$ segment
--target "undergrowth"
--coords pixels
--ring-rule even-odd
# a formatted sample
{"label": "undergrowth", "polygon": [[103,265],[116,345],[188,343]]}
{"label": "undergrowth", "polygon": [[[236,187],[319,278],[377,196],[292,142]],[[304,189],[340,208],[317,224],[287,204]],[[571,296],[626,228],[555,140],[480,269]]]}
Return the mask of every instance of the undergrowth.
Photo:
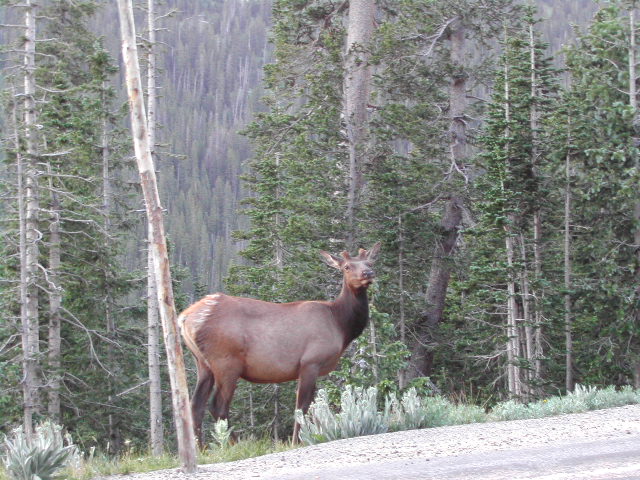
{"label": "undergrowth", "polygon": [[640,403],[640,391],[627,386],[617,391],[613,386],[602,389],[577,385],[575,390],[567,395],[555,397],[525,404],[511,400],[497,404],[487,413],[483,408],[473,405],[456,404],[441,396],[419,396],[413,387],[398,398],[395,394],[385,397],[383,409],[379,409],[377,390],[373,387],[366,390],[358,388],[347,387],[343,393],[338,411],[334,411],[328,403],[326,392],[319,390],[317,399],[312,405],[304,417],[299,410],[295,416],[301,424],[300,439],[308,445],[344,438],[394,431],[494,421],[538,418],[569,413],[576,413],[631,404]]}
{"label": "undergrowth", "polygon": [[[617,391],[614,387],[600,388],[577,385],[574,391],[564,396],[552,397],[527,404],[510,401],[498,403],[488,412],[479,406],[454,403],[441,396],[420,396],[415,389],[408,390],[400,397],[391,394],[380,403],[376,388],[366,389],[347,387],[342,394],[341,403],[337,411],[331,406],[326,391],[320,390],[307,415],[296,412],[296,417],[301,423],[300,439],[308,445],[344,438],[395,431],[483,422],[538,418],[640,403],[640,391],[627,386]],[[33,444],[25,442],[18,428],[0,447],[4,469],[0,469],[0,480],[62,478],[69,480],[89,480],[98,476],[144,472],[179,467],[179,461],[175,456],[167,454],[159,457],[132,452],[113,458],[98,454],[81,455],[68,436],[63,436],[60,427],[49,425],[40,429],[44,437]],[[231,430],[227,425],[219,422],[211,433],[212,439],[208,449],[199,453],[198,464],[206,464],[234,461],[283,451],[294,448],[290,443],[274,443],[269,439],[245,439],[235,443],[230,442]],[[22,460],[37,458],[42,472],[51,472],[47,475],[40,475],[34,470],[21,476],[15,473]],[[51,457],[53,463],[47,466],[45,461],[51,450],[70,453]],[[28,460],[30,465],[35,465],[34,460]]]}

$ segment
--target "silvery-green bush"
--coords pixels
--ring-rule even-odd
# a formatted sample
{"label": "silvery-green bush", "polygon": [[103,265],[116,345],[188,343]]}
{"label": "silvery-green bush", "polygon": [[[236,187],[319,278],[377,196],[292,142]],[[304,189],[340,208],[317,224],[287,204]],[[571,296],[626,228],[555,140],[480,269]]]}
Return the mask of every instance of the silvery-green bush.
{"label": "silvery-green bush", "polygon": [[590,410],[640,403],[640,391],[625,387],[617,392],[614,387],[600,388],[576,385],[574,391],[564,396],[554,397],[527,404],[511,400],[496,404],[488,415],[480,406],[455,404],[440,395],[430,396],[420,396],[414,387],[408,390],[399,398],[395,393],[388,396],[383,411],[378,411],[377,389],[373,388],[365,390],[348,386],[342,395],[340,411],[336,413],[332,412],[327,393],[320,389],[316,400],[311,406],[307,415],[303,416],[300,411],[296,411],[296,419],[301,425],[300,438],[304,443],[313,444],[337,439],[395,431],[492,421],[528,419],[545,417],[562,414],[584,412]]}
{"label": "silvery-green bush", "polygon": [[214,423],[213,428],[212,435],[215,446],[220,448],[224,448],[228,447],[231,441],[233,427],[229,427],[227,419],[219,419]]}
{"label": "silvery-green bush", "polygon": [[420,397],[414,387],[405,392],[399,401],[394,393],[387,398],[387,408],[389,412],[390,430],[396,431],[480,422],[485,421],[486,415],[483,408],[473,405],[455,405],[440,395]]}
{"label": "silvery-green bush", "polygon": [[564,414],[585,412],[592,410],[616,407],[631,404],[640,403],[640,391],[632,389],[629,385],[619,390],[612,386],[602,389],[592,386],[584,386],[577,383],[573,391],[563,396],[552,397],[527,404],[520,403],[513,400],[497,403],[489,415],[488,421],[495,421],[539,418]]}
{"label": "silvery-green bush", "polygon": [[22,427],[15,428],[10,435],[5,437],[3,447],[3,462],[10,477],[15,480],[52,480],[56,478],[57,472],[68,465],[79,462],[81,457],[80,453],[67,434],[66,438],[62,433],[62,427],[47,421],[37,426],[32,439],[28,440]]}
{"label": "silvery-green bush", "polygon": [[333,413],[330,406],[327,393],[324,389],[319,390],[316,399],[309,408],[306,416],[300,410],[296,411],[296,421],[301,425],[300,432],[300,439],[305,443],[310,445],[334,440],[388,432],[388,422],[386,412],[379,412],[377,406],[377,389],[373,387],[366,389],[355,387],[347,386],[341,396],[341,404],[339,413]]}

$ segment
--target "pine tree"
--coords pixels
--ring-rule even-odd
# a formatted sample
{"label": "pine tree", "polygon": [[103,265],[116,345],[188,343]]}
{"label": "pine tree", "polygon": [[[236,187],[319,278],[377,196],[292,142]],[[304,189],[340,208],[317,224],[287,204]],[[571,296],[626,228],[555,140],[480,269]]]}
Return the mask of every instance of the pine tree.
{"label": "pine tree", "polygon": [[542,256],[541,212],[554,209],[553,204],[541,202],[545,183],[543,175],[548,171],[550,160],[545,145],[549,143],[541,126],[550,115],[550,103],[556,87],[550,60],[544,54],[547,45],[535,39],[533,11],[529,11],[524,24],[515,31],[505,31],[504,52],[500,60],[501,69],[497,75],[487,123],[481,143],[484,148],[481,156],[484,173],[477,181],[479,220],[473,231],[473,241],[470,251],[473,256],[466,291],[472,291],[475,301],[468,302],[470,316],[496,324],[491,318],[506,317],[504,335],[505,347],[496,346],[493,336],[483,335],[489,342],[493,351],[505,350],[506,356],[507,390],[512,397],[526,399],[538,394],[543,383],[542,372],[543,353],[541,349],[544,330],[541,318],[547,318],[539,289],[550,279],[549,272],[543,271]]}
{"label": "pine tree", "polygon": [[619,1],[603,6],[588,29],[567,52],[567,65],[572,79],[567,101],[571,107],[567,113],[571,119],[573,178],[573,224],[579,226],[573,233],[573,270],[574,356],[576,381],[587,383],[638,383],[637,362],[639,348],[637,342],[637,260],[636,255],[637,233],[636,204],[637,166],[636,97],[634,75],[637,46],[631,31],[636,29],[631,12],[635,7],[634,3]]}

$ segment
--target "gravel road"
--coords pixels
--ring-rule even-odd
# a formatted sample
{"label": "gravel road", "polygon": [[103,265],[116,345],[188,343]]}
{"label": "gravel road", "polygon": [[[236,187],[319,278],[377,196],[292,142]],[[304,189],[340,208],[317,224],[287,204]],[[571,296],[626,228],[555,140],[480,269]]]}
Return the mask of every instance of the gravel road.
{"label": "gravel road", "polygon": [[[398,464],[436,460],[441,464],[445,457],[457,457],[480,454],[522,448],[529,449],[567,445],[571,443],[594,444],[610,439],[623,443],[635,437],[640,437],[640,404],[610,409],[538,419],[464,425],[393,433],[342,440],[235,462],[200,466],[196,475],[186,475],[175,469],[142,474],[113,476],[108,480],[213,480],[218,479],[233,480],[295,478],[326,478],[316,474],[323,469],[336,471],[341,465],[365,469],[369,465]],[[404,478],[399,470],[397,477],[383,478]]]}

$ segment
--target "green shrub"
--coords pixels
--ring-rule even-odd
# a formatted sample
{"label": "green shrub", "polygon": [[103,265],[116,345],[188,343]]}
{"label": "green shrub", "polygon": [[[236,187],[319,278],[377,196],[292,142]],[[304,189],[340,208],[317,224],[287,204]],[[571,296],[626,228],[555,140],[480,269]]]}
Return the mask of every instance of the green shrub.
{"label": "green shrub", "polygon": [[71,441],[69,436],[63,437],[61,427],[51,422],[44,422],[36,427],[33,438],[28,440],[22,427],[15,428],[11,435],[4,440],[4,454],[3,461],[10,478],[17,480],[48,480],[57,478],[56,473],[66,466],[80,461],[80,454],[77,448]]}
{"label": "green shrub", "polygon": [[229,428],[227,419],[219,419],[214,423],[212,434],[214,442],[213,445],[223,449],[228,447],[231,441],[232,433],[233,428]]}
{"label": "green shrub", "polygon": [[306,417],[300,410],[296,411],[296,421],[301,424],[300,439],[310,445],[333,440],[381,433],[385,433],[388,429],[388,421],[386,417],[386,412],[378,412],[377,405],[377,388],[371,387],[365,390],[361,388],[347,386],[341,397],[341,408],[339,413],[335,414],[331,411],[328,399],[328,393],[324,390],[319,390],[315,401],[310,407]]}
{"label": "green shrub", "polygon": [[602,389],[592,386],[584,386],[576,383],[574,391],[562,396],[552,397],[528,404],[524,404],[511,400],[496,404],[489,415],[488,420],[494,421],[539,418],[570,413],[579,413],[598,409],[611,408],[640,402],[640,391],[634,390],[628,385],[617,392],[613,386]]}
{"label": "green shrub", "polygon": [[390,430],[395,431],[473,423],[486,421],[486,414],[482,408],[474,405],[457,405],[438,395],[434,396],[420,397],[414,388],[410,388],[403,395],[399,402],[395,395],[390,395],[387,399],[387,408],[389,412]]}

